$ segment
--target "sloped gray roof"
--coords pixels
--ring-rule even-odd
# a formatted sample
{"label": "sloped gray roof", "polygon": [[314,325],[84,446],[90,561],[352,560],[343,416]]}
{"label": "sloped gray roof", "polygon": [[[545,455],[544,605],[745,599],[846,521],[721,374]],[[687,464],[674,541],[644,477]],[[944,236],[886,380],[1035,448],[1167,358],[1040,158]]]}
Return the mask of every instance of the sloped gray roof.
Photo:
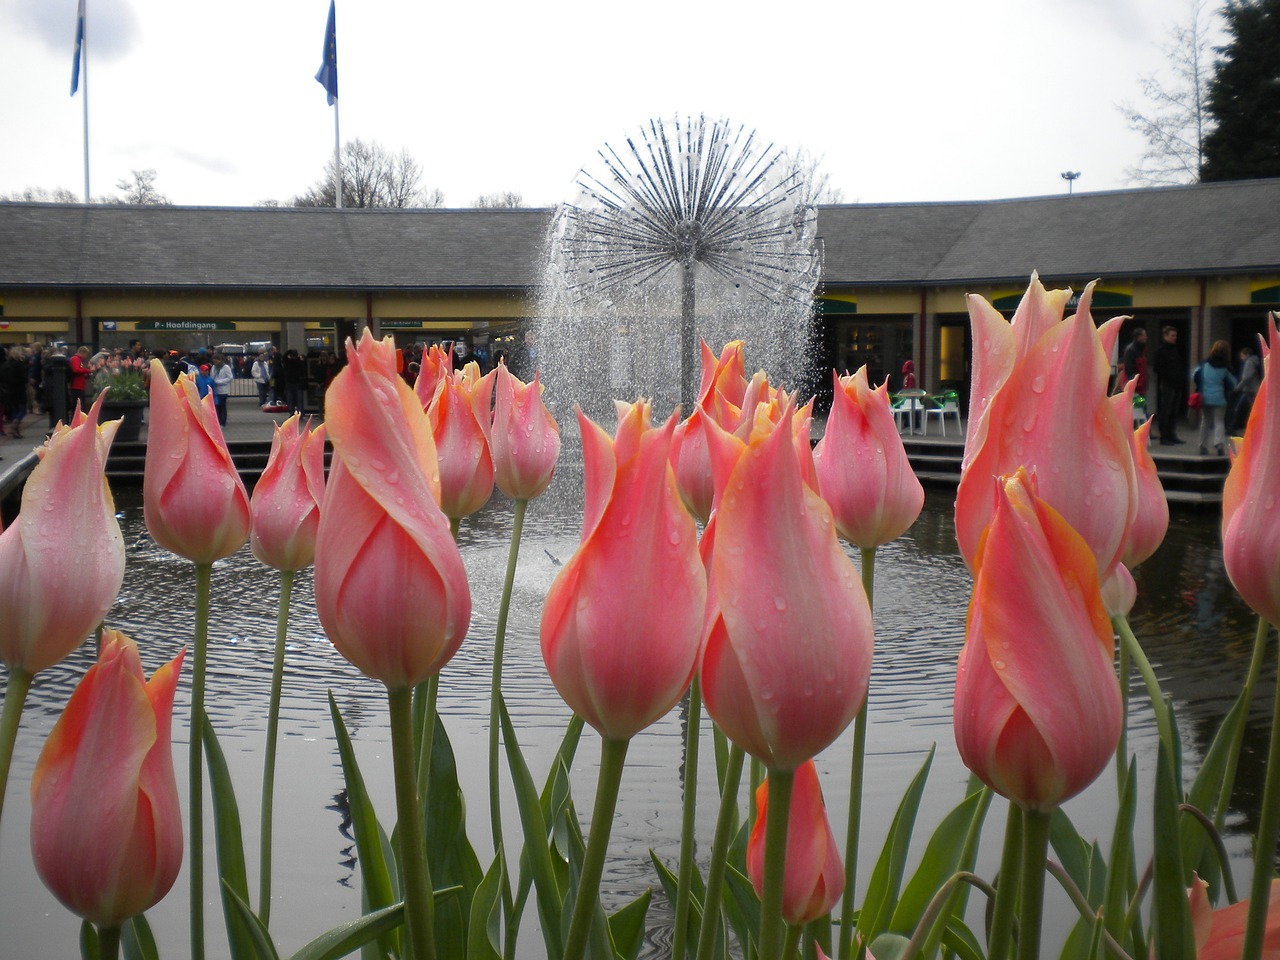
{"label": "sloped gray roof", "polygon": [[[0,287],[339,290],[522,290],[538,282],[550,209],[486,210],[351,210],[280,208],[222,208],[0,203]],[[824,280],[831,285],[941,285],[1024,280],[1034,268],[1046,277],[1127,277],[1280,271],[1280,179],[984,202],[838,205],[820,208],[817,228],[824,245]]]}
{"label": "sloped gray roof", "polygon": [[824,278],[828,283],[941,285],[977,281],[1024,281],[1034,268],[1044,276],[1085,277],[1121,277],[1254,272],[1280,269],[1280,178],[1027,199],[955,203],[854,205],[821,208],[818,226],[825,245]]}

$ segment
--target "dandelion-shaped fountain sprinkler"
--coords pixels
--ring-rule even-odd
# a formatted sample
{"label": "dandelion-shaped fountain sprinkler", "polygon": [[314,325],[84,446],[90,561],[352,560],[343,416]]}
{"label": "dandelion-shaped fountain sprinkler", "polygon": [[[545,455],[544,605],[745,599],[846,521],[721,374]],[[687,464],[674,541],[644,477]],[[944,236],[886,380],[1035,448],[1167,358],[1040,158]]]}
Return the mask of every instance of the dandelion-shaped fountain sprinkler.
{"label": "dandelion-shaped fountain sprinkler", "polygon": [[[673,334],[679,345],[680,401],[687,413],[695,402],[700,368],[698,337],[722,341],[741,336],[764,351],[801,355],[808,344],[812,297],[820,266],[815,240],[816,213],[804,177],[783,151],[759,141],[753,130],[700,116],[695,120],[651,121],[620,150],[606,145],[598,154],[603,168],[594,173],[585,170],[578,176],[579,198],[561,207],[551,229],[551,272],[571,310],[597,321],[611,309],[619,309],[619,327],[630,336],[650,338],[625,350],[627,371],[649,356],[651,380],[637,374],[634,389],[650,397],[661,391],[654,382],[671,379],[671,365],[660,356]],[[764,339],[740,328],[782,308],[791,317],[767,322],[788,328],[793,342]],[[676,286],[680,302],[677,328],[664,326],[673,319]]]}

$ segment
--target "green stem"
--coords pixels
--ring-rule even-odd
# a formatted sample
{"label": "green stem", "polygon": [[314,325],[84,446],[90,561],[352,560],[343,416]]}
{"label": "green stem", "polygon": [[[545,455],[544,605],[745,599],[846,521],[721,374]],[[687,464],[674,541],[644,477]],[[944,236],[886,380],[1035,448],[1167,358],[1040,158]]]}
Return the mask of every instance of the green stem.
{"label": "green stem", "polygon": [[0,714],[0,818],[2,818],[3,808],[9,771],[14,750],[22,712],[33,678],[32,674],[21,668],[14,667],[10,669],[7,682],[3,710]]}
{"label": "green stem", "polygon": [[697,950],[697,960],[711,960],[718,932],[722,890],[728,861],[728,850],[738,826],[737,803],[745,752],[740,746],[732,745],[725,765],[724,782],[712,849]]}
{"label": "green stem", "polygon": [[782,957],[788,960],[796,956],[796,949],[800,939],[802,928],[798,926],[787,925],[783,944]]}
{"label": "green stem", "polygon": [[[855,719],[850,774],[849,804],[845,850],[845,884],[841,902],[841,926],[838,958],[848,958],[851,954],[855,926],[852,922],[857,877],[861,811],[864,779],[866,743],[868,723],[868,704],[866,698]],[[873,610],[874,586],[874,572],[876,548],[861,548],[861,569],[862,583],[869,605]]]}
{"label": "green stem", "polygon": [[1170,712],[1158,679],[1138,640],[1131,629],[1126,616],[1120,615],[1112,618],[1113,629],[1117,632],[1144,681],[1155,717],[1160,738],[1164,743],[1171,757],[1178,756]]}
{"label": "green stem", "polygon": [[271,901],[273,800],[279,717],[289,608],[294,577],[294,571],[282,571],[267,730],[261,803],[259,917],[264,927],[269,927]]}
{"label": "green stem", "polygon": [[795,771],[770,769],[768,773],[768,802],[765,832],[764,871],[763,891],[761,901],[760,954],[761,960],[780,960],[782,944],[783,922],[782,913],[789,816]]}
{"label": "green stem", "polygon": [[1013,922],[1017,909],[1018,894],[1020,886],[1023,842],[1023,810],[1016,804],[1010,801],[1005,834],[1001,865],[992,918],[988,954],[988,960],[1008,960],[1011,953]]}
{"label": "green stem", "polygon": [[1021,882],[1021,902],[1019,914],[1018,960],[1039,960],[1047,854],[1050,834],[1051,813],[1029,809],[1023,811],[1023,856]]}
{"label": "green stem", "polygon": [[394,775],[398,819],[399,863],[402,871],[406,926],[414,960],[434,960],[433,904],[431,883],[424,845],[423,820],[415,771],[414,728],[411,688],[404,687],[388,691]]}
{"label": "green stem", "polygon": [[1251,658],[1244,686],[1244,711],[1236,728],[1229,752],[1214,817],[1214,825],[1219,831],[1223,828],[1233,789],[1245,728],[1247,724],[1249,705],[1252,701],[1253,693],[1265,659],[1266,642],[1269,631],[1269,623],[1259,615]]}
{"label": "green stem", "polygon": [[[505,850],[502,832],[499,743],[500,726],[499,713],[506,630],[518,559],[527,500],[518,498],[515,502],[511,539],[496,628],[491,680],[491,697],[489,718],[488,767],[489,808],[493,847],[496,856]],[[510,884],[504,862],[503,900],[506,914],[510,916],[513,907]]]}
{"label": "green stem", "polygon": [[190,876],[190,932],[192,960],[203,960],[205,952],[204,931],[203,863],[204,859],[203,824],[203,739],[200,733],[205,717],[204,708],[212,563],[196,563],[196,610],[189,747],[189,800]]}
{"label": "green stem", "polygon": [[580,876],[574,908],[565,946],[564,960],[582,960],[585,953],[591,924],[598,901],[600,884],[627,751],[630,741],[602,738],[601,762],[595,803],[585,856]]}
{"label": "green stem", "polygon": [[1119,689],[1122,706],[1122,722],[1115,756],[1118,794],[1122,794],[1128,777],[1127,725],[1130,696],[1130,680],[1132,668],[1128,646],[1122,642],[1119,645],[1118,675]]}
{"label": "green stem", "polygon": [[413,689],[413,698],[418,706],[419,722],[416,754],[417,758],[417,791],[425,814],[426,804],[429,793],[429,785],[434,739],[434,728],[436,719],[439,689],[439,675],[435,674]]}
{"label": "green stem", "polygon": [[1254,845],[1254,871],[1241,960],[1257,960],[1261,956],[1270,898],[1271,881],[1274,874],[1274,865],[1277,837],[1280,832],[1280,681],[1278,681],[1273,702],[1269,749],[1257,836]]}
{"label": "green stem", "polygon": [[101,926],[97,928],[98,946],[98,960],[115,960],[119,957],[121,941],[121,928],[118,924],[109,926]]}
{"label": "green stem", "polygon": [[672,960],[684,960],[687,940],[687,927],[690,904],[695,842],[700,723],[702,711],[699,680],[696,674],[690,685],[684,759],[682,828]]}

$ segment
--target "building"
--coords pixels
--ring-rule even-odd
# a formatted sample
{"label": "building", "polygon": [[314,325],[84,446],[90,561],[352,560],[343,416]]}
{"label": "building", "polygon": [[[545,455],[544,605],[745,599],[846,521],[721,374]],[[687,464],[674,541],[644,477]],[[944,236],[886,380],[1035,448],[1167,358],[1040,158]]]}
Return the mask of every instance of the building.
{"label": "building", "polygon": [[[0,203],[0,342],[61,340],[111,346],[136,338],[153,347],[273,340],[283,346],[335,346],[363,324],[403,342],[466,339],[488,348],[514,335],[530,312],[552,210],[402,210],[161,207]],[[1127,343],[1134,325],[1177,327],[1191,365],[1218,338],[1242,347],[1262,330],[1267,310],[1280,309],[1280,178],[985,202],[861,204],[822,207],[818,219],[824,281],[817,300],[824,334],[820,367],[868,368],[872,379],[896,381],[904,361],[912,358],[924,387],[965,389],[974,346],[969,339],[965,294],[981,294],[1010,314],[1034,269],[1049,287],[1099,282],[1093,299],[1096,320],[1131,314],[1119,342]]]}

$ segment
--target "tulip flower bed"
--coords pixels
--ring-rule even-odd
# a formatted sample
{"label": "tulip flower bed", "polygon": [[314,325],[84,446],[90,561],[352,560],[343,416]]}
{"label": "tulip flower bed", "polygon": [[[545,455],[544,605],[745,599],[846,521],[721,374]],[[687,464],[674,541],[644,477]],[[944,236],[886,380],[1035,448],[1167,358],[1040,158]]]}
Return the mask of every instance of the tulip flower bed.
{"label": "tulip flower bed", "polygon": [[[191,646],[147,679],[132,640],[111,630],[50,736],[33,773],[32,853],[41,879],[82,920],[86,956],[156,956],[144,912],[174,885],[185,841],[167,737],[176,675],[190,663],[187,798],[212,796],[212,823],[198,801],[185,804],[190,942],[161,944],[166,955],[205,956],[208,924],[219,923],[233,957],[280,957],[271,925],[274,756],[293,575],[314,563],[314,603],[327,640],[384,694],[391,748],[389,785],[361,770],[338,699],[329,697],[359,870],[363,916],[334,928],[318,917],[314,939],[289,955],[516,958],[539,936],[546,957],[634,958],[652,932],[651,894],[605,908],[599,892],[631,748],[684,697],[684,769],[715,776],[684,776],[679,854],[652,859],[672,956],[721,957],[1040,957],[1046,876],[1078,911],[1063,956],[1271,956],[1280,932],[1269,913],[1280,810],[1280,736],[1273,729],[1250,896],[1239,902],[1220,840],[1254,687],[1266,664],[1268,625],[1280,620],[1275,501],[1280,397],[1265,380],[1225,492],[1223,533],[1227,572],[1260,620],[1242,692],[1196,771],[1184,766],[1175,717],[1127,620],[1135,584],[1127,569],[1149,559],[1163,538],[1169,515],[1141,432],[1130,434],[1133,385],[1109,397],[1106,359],[1119,324],[1093,324],[1087,289],[1074,316],[1063,319],[1067,291],[1046,291],[1035,277],[1011,323],[971,297],[975,342],[980,342],[955,530],[974,583],[955,686],[955,745],[974,778],[930,835],[913,837],[929,764],[907,786],[889,826],[863,827],[869,684],[875,686],[876,554],[916,522],[924,496],[906,461],[883,387],[871,388],[864,371],[838,378],[824,438],[811,449],[808,409],[761,374],[746,378],[740,342],[705,354],[698,408],[686,419],[656,417],[644,401],[619,405],[616,426],[578,416],[584,486],[581,541],[560,567],[541,606],[541,651],[551,683],[573,712],[553,758],[533,766],[503,694],[504,641],[527,506],[550,484],[561,443],[538,386],[431,358],[414,392],[399,377],[391,344],[364,338],[331,388],[327,432],[335,453],[327,480],[319,466],[323,435],[287,422],[252,499],[237,478],[213,415],[188,381],[154,376],[144,507],[151,538],[193,565],[195,618]],[[20,520],[0,537],[0,647],[8,668],[0,757],[3,782],[31,676],[62,658],[106,615],[122,581],[123,549],[101,470],[114,425],[97,426],[97,407],[57,432],[29,483]],[[249,539],[256,558],[281,572],[277,644],[259,800],[227,774],[226,738],[205,704],[215,566]],[[491,652],[485,775],[489,823],[466,822],[442,691],[473,621],[472,582],[456,542],[496,484],[512,502],[511,541]],[[1097,844],[1079,836],[1059,807],[1109,771],[1116,784],[1115,828]],[[1155,768],[1141,784],[1126,742],[1131,674],[1147,687],[1159,736]],[[840,823],[829,818],[814,759],[848,741],[848,804]],[[46,535],[44,515],[95,534],[99,556],[90,572]],[[600,749],[593,804],[569,771]],[[996,810],[1005,822],[997,872],[982,843]],[[245,850],[239,821],[258,813],[260,849]],[[1152,851],[1134,844],[1137,818],[1150,825]],[[217,865],[203,863],[206,825],[213,829]],[[856,874],[864,850],[880,851],[868,876]],[[708,737],[715,762],[697,756]]]}

